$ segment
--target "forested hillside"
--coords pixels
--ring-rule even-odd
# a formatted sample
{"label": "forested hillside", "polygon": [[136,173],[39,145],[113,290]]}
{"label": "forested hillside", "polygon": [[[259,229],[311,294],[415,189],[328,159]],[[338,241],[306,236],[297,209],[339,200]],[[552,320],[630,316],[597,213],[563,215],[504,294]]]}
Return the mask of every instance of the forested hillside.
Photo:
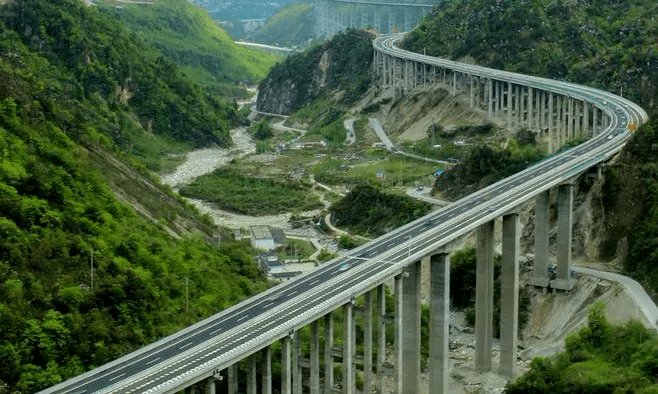
{"label": "forested hillside", "polygon": [[655,332],[648,329],[637,321],[630,321],[620,326],[615,326],[608,323],[605,314],[605,304],[600,302],[593,305],[589,313],[587,326],[569,336],[565,342],[565,351],[552,358],[537,357],[530,363],[528,372],[507,385],[505,392],[509,394],[534,393],[539,394],[574,393],[642,393],[646,394],[658,392],[656,380],[658,362],[657,357],[658,339]]}
{"label": "forested hillside", "polygon": [[655,114],[647,124],[643,125],[624,148],[615,162],[605,170],[605,180],[601,192],[601,200],[605,213],[603,224],[608,230],[606,240],[602,245],[602,256],[612,259],[618,251],[620,242],[627,247],[627,257],[623,269],[641,283],[652,295],[654,299],[658,299],[658,155],[658,127]]}
{"label": "forested hillside", "polygon": [[470,59],[479,65],[534,75],[570,81],[601,88],[627,97],[648,109],[655,108],[658,103],[658,21],[654,18],[658,11],[658,2],[638,0],[588,0],[573,2],[558,0],[521,1],[511,0],[448,0],[437,6],[427,18],[411,33],[404,46],[417,52],[454,59]]}
{"label": "forested hillside", "polygon": [[257,106],[259,110],[272,113],[287,114],[310,103],[315,99],[328,96],[339,91],[341,104],[347,106],[361,97],[371,85],[370,69],[372,61],[372,47],[371,43],[374,38],[373,34],[360,30],[349,29],[338,34],[324,44],[315,46],[302,53],[291,55],[271,69],[266,79],[260,84]]}
{"label": "forested hillside", "polygon": [[[176,210],[186,205],[169,190],[159,190],[146,168],[158,170],[162,158],[173,150],[187,147],[230,144],[229,126],[241,120],[236,108],[194,81],[170,58],[102,9],[74,0],[22,0],[0,6],[0,361],[0,393],[32,393],[109,361],[220,310],[267,287],[251,260],[251,247],[224,237],[218,246],[219,229],[189,209],[183,214]],[[116,197],[136,192],[132,188],[152,191],[151,205],[159,209],[142,215]],[[191,216],[198,224],[176,234],[179,215]]]}
{"label": "forested hillside", "polygon": [[253,33],[247,36],[247,40],[271,45],[288,46],[286,47],[299,46],[306,46],[315,36],[315,31],[316,17],[312,3],[293,3],[281,9],[266,21],[265,25]]}
{"label": "forested hillside", "polygon": [[184,66],[184,71],[200,84],[223,87],[222,90],[234,88],[235,84],[240,81],[255,83],[263,79],[269,68],[278,60],[274,55],[235,44],[225,31],[219,28],[206,12],[187,1],[175,0],[159,0],[152,6],[147,7],[137,4],[122,4],[120,8],[115,7],[112,2],[107,3],[103,0],[98,0],[97,4],[103,12],[113,16],[125,24],[147,42],[177,63]]}

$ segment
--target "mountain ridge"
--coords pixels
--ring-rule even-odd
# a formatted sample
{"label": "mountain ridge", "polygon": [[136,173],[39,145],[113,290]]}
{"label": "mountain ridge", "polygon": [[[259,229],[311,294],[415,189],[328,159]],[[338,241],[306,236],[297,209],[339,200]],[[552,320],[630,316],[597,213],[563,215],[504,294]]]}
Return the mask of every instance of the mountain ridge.
{"label": "mountain ridge", "polygon": [[252,262],[250,245],[236,241],[155,179],[153,173],[195,146],[230,146],[229,128],[246,122],[232,98],[219,96],[217,88],[199,85],[182,67],[120,22],[100,9],[75,0],[27,0],[3,4],[0,10],[0,270],[0,393],[33,393],[139,348],[265,289],[268,285]]}

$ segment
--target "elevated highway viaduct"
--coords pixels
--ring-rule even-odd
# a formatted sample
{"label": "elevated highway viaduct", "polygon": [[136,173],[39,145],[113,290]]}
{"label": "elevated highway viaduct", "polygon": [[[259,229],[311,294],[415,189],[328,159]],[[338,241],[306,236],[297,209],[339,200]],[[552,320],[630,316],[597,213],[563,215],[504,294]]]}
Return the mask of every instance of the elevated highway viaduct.
{"label": "elevated highway viaduct", "polygon": [[397,1],[331,0],[316,0],[314,4],[316,19],[316,37],[330,37],[339,32],[349,28],[367,29],[371,28],[385,34],[391,33],[395,31],[411,31],[424,15],[431,10],[435,5],[428,3]]}
{"label": "elevated highway viaduct", "polygon": [[[613,157],[624,145],[634,128],[646,122],[647,115],[638,105],[610,93],[583,86],[459,63],[404,51],[394,45],[401,35],[379,37],[373,42],[375,67],[380,83],[394,90],[396,97],[431,84],[443,84],[454,94],[466,94],[470,105],[512,125],[523,125],[548,140],[552,151],[558,151],[537,164],[384,235],[308,272],[150,345],[41,392],[46,393],[171,393],[202,385],[205,392],[214,394],[219,377],[228,380],[228,393],[238,393],[238,373],[248,393],[327,393],[332,392],[355,393],[357,369],[364,377],[363,393],[375,388],[384,393],[383,376],[392,374],[396,393],[415,393],[419,391],[421,321],[420,316],[420,259],[430,260],[429,393],[447,393],[448,366],[449,246],[452,241],[475,231],[477,242],[476,339],[475,367],[482,372],[492,370],[493,260],[493,220],[502,217],[501,327],[499,372],[513,377],[516,357],[520,223],[516,207],[528,201],[535,201],[535,266],[532,284],[570,291],[572,285],[570,271],[573,194],[573,181],[582,173]],[[548,237],[548,192],[557,188],[557,277],[551,280],[547,275]],[[281,363],[281,387],[272,388],[272,348]],[[560,146],[580,135],[589,137],[583,144],[558,152]],[[394,346],[392,367],[385,360],[387,342]],[[387,300],[384,283],[393,283],[394,298]],[[334,332],[334,316],[341,315],[341,336]],[[342,368],[333,368],[339,359]],[[357,353],[357,338],[362,352]]]}

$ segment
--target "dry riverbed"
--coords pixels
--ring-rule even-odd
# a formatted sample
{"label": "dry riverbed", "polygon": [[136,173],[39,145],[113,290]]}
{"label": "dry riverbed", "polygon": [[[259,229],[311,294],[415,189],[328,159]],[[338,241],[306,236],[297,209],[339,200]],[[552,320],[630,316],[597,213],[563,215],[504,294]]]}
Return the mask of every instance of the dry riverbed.
{"label": "dry riverbed", "polygon": [[[161,175],[162,182],[170,186],[176,191],[182,186],[191,182],[196,178],[228,164],[233,159],[251,155],[254,161],[272,160],[268,155],[256,155],[256,146],[244,126],[236,129],[231,130],[231,137],[234,143],[233,148],[209,148],[192,151],[187,154],[185,162],[172,173]],[[245,229],[253,225],[270,225],[284,230],[286,234],[308,238],[316,238],[323,247],[335,252],[336,248],[335,242],[332,237],[326,237],[308,226],[293,229],[289,221],[292,214],[287,213],[275,215],[257,216],[242,215],[215,208],[213,205],[201,200],[193,199],[188,199],[201,213],[209,215],[218,226],[236,229]],[[304,213],[308,216],[320,214],[320,210]]]}

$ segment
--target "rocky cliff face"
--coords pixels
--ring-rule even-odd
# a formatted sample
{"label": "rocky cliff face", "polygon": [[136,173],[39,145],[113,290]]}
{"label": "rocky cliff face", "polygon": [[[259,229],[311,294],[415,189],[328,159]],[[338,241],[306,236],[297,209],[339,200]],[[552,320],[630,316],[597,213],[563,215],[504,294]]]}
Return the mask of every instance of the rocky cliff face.
{"label": "rocky cliff face", "polygon": [[349,104],[362,96],[370,85],[370,74],[372,58],[372,48],[371,43],[374,36],[366,31],[358,30],[349,30],[336,36],[330,41],[300,54],[292,55],[274,67],[259,87],[257,105],[258,111],[280,114],[288,114],[307,105],[313,100],[324,95],[330,95],[338,91],[343,92],[339,96],[343,98],[344,104]]}
{"label": "rocky cliff face", "polygon": [[266,80],[259,87],[259,91],[257,103],[257,107],[259,111],[278,114],[289,114],[295,110],[308,104],[315,98],[322,94],[327,86],[329,64],[331,57],[331,50],[325,50],[320,55],[318,60],[316,54],[309,55],[307,59],[306,75],[301,75],[297,73],[284,71],[284,76],[270,74]]}

